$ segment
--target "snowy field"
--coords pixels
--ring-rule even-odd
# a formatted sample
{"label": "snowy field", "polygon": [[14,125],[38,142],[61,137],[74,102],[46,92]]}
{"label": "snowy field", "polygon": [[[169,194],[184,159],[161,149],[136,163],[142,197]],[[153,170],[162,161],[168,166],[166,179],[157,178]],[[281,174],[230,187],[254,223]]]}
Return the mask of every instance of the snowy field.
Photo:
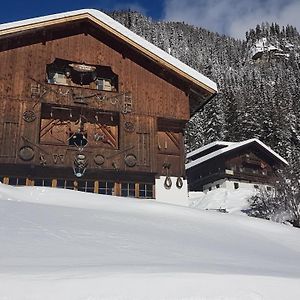
{"label": "snowy field", "polygon": [[15,188],[0,184],[0,300],[21,299],[47,300],[52,299],[58,300],[135,299],[247,299],[300,299],[300,230],[271,222],[247,217],[157,203],[149,200],[125,199],[56,189],[27,187]]}

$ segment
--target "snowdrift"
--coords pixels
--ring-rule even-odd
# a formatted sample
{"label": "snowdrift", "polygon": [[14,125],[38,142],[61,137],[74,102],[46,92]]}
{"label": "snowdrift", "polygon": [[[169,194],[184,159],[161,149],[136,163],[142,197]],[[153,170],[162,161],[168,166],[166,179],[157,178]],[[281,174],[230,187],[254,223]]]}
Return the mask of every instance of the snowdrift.
{"label": "snowdrift", "polygon": [[206,193],[202,192],[189,192],[190,203],[190,207],[196,208],[202,210],[217,210],[221,209],[225,210],[230,213],[238,214],[242,214],[242,211],[248,209],[249,205],[248,200],[258,191],[252,187],[233,190],[235,189],[222,188],[215,189]]}

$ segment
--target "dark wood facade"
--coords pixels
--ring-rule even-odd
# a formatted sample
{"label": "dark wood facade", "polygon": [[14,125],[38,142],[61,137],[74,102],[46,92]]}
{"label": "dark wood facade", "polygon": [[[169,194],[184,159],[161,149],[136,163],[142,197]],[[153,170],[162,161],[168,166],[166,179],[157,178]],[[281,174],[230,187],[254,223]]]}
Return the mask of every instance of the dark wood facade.
{"label": "dark wood facade", "polygon": [[165,68],[110,32],[87,19],[73,21],[36,28],[19,33],[6,34],[0,37],[0,97],[2,104],[0,108],[0,175],[5,183],[35,185],[57,186],[89,191],[102,192],[106,188],[108,194],[141,196],[146,188],[144,196],[153,197],[152,187],[157,176],[166,175],[181,177],[185,176],[184,165],[183,130],[186,123],[190,119],[191,87],[206,97],[210,94],[189,82],[171,70]]}
{"label": "dark wood facade", "polygon": [[[280,160],[260,145],[255,142],[253,142],[240,147],[238,147],[220,154],[204,161],[192,167],[187,169],[187,174],[189,190],[194,191],[202,191],[207,188],[203,187],[215,188],[216,182],[219,188],[220,184],[217,182],[224,179],[232,181],[247,183],[267,185],[273,185],[276,178],[275,171],[284,165],[284,161]],[[206,155],[213,154],[214,150],[210,153],[208,149],[202,156],[204,159]],[[216,152],[224,147],[215,146]],[[197,158],[202,157],[198,153]]]}

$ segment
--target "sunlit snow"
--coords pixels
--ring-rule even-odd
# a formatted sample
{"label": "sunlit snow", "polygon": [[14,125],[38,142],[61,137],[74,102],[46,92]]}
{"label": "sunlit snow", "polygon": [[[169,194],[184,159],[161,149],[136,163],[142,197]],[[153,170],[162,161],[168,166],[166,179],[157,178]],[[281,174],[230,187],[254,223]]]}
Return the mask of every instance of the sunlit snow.
{"label": "sunlit snow", "polygon": [[0,299],[78,299],[82,300],[107,299],[300,299],[300,230],[292,227],[258,219],[159,203],[155,201],[113,197],[57,189],[28,187],[18,188],[0,184]]}

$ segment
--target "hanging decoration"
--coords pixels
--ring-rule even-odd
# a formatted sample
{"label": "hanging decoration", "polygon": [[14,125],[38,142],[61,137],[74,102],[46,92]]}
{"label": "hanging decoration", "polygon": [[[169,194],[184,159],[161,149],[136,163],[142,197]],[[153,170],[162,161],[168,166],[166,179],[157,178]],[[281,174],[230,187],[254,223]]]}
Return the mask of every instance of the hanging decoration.
{"label": "hanging decoration", "polygon": [[170,189],[172,185],[172,181],[170,177],[171,176],[166,176],[164,183],[164,187],[167,189]]}
{"label": "hanging decoration", "polygon": [[86,155],[81,152],[79,152],[75,155],[73,163],[73,171],[75,176],[79,178],[80,178],[85,174],[88,164],[87,160]]}
{"label": "hanging decoration", "polygon": [[176,181],[176,186],[179,190],[180,189],[183,187],[183,181],[181,177],[178,177]]}

